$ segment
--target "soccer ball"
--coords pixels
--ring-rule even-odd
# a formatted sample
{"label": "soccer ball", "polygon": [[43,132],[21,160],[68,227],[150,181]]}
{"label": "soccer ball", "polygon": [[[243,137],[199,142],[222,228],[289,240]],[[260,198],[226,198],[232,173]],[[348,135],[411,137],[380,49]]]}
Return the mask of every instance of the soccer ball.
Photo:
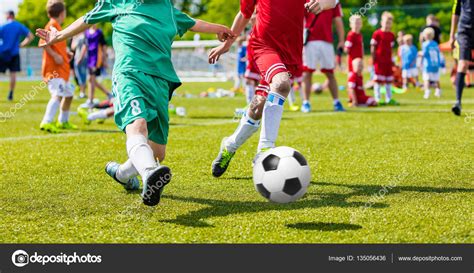
{"label": "soccer ball", "polygon": [[323,86],[319,83],[314,83],[312,86],[312,91],[317,94],[321,94],[323,91]]}
{"label": "soccer ball", "polygon": [[303,196],[306,192],[311,180],[311,176],[310,169],[306,160],[303,155],[293,148],[283,146],[268,150],[257,158],[253,170],[253,179],[256,190],[264,197],[273,202],[278,203],[288,203],[296,201]]}

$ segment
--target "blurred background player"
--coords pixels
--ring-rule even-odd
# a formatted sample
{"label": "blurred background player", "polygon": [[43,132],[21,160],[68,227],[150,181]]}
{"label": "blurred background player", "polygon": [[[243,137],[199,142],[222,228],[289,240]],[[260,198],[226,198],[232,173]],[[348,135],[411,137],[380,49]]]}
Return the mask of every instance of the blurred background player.
{"label": "blurred background player", "polygon": [[362,58],[355,58],[351,66],[354,69],[349,73],[348,84],[349,98],[349,102],[350,106],[355,107],[362,107],[377,106],[377,103],[373,97],[367,96],[364,90],[363,75],[363,62]]}
{"label": "blurred background player", "polygon": [[408,85],[409,81],[413,82],[416,88],[418,85],[418,71],[417,64],[418,50],[413,43],[413,37],[410,33],[403,36],[403,44],[400,49],[401,62],[403,83],[403,88],[405,91],[408,89]]}
{"label": "blurred background player", "polygon": [[[239,11],[234,20],[232,31],[238,35],[244,30],[256,8],[258,7],[257,22],[253,28],[248,49],[254,54],[253,58],[262,78],[259,87],[245,115],[243,115],[237,128],[232,135],[223,139],[217,156],[212,163],[212,173],[214,177],[219,177],[224,174],[237,150],[258,130],[262,121],[262,128],[256,155],[254,161],[264,152],[274,147],[277,138],[286,98],[291,90],[291,76],[300,75],[302,66],[303,36],[302,37],[305,10],[316,14],[324,10],[334,8],[336,3],[334,0],[313,0],[307,3],[306,0],[291,1],[283,0],[262,0],[257,2],[253,0],[242,0]],[[211,50],[209,60],[210,64],[217,62],[222,54],[226,53],[231,47],[234,40],[228,40],[222,45]]]}
{"label": "blurred background player", "polygon": [[307,113],[311,112],[311,107],[310,100],[312,85],[312,77],[314,72],[319,68],[326,77],[333,100],[334,111],[345,111],[339,99],[339,91],[337,81],[334,74],[335,67],[336,69],[333,32],[333,24],[335,25],[338,38],[337,51],[343,50],[344,46],[345,36],[344,26],[342,18],[342,9],[341,4],[337,2],[336,7],[322,12],[317,15],[310,13],[306,13],[305,19],[305,26],[309,31],[309,35],[303,51],[303,58],[304,68],[302,89],[303,87],[303,103],[301,109],[302,112]]}
{"label": "blurred background player", "polygon": [[459,44],[459,57],[455,84],[456,88],[456,102],[452,108],[452,112],[456,115],[460,116],[462,107],[462,96],[465,85],[465,79],[469,64],[472,59],[472,51],[474,47],[474,36],[473,32],[474,26],[474,0],[454,0],[453,11],[451,24],[450,39],[451,48],[455,48],[455,35],[457,32],[457,40]]}
{"label": "blurred background player", "polygon": [[[242,86],[246,69],[247,59],[247,50],[246,37],[244,36],[240,36],[237,40],[237,44],[238,48],[237,53],[237,73],[234,82],[234,86],[232,91],[236,92],[241,90],[241,86]],[[248,104],[249,103],[253,94],[248,95],[246,91],[246,96]]]}
{"label": "blurred background player", "polygon": [[113,117],[115,112],[114,109],[114,105],[113,103],[114,99],[112,98],[113,99],[108,99],[99,103],[91,108],[87,108],[79,107],[77,110],[78,112],[78,116],[83,120],[84,124],[89,125],[94,121],[97,120],[99,124],[102,124],[105,120],[105,119]]}
{"label": "blurred background player", "polygon": [[359,15],[352,15],[349,20],[351,29],[348,34],[345,43],[345,51],[348,55],[348,69],[349,73],[353,72],[353,61],[358,58],[364,58],[364,50],[363,37],[361,31],[363,24],[362,17]]}
{"label": "blurred background player", "polygon": [[89,93],[87,102],[82,106],[87,107],[93,107],[94,103],[93,102],[95,95],[95,91],[96,87],[100,89],[110,99],[113,95],[96,79],[101,75],[102,69],[106,65],[107,55],[106,57],[107,48],[104,36],[102,31],[98,29],[96,25],[92,25],[89,29],[85,31],[85,36],[87,40],[88,53],[88,61],[89,83]]}
{"label": "blurred background player", "polygon": [[[371,53],[375,72],[374,81],[375,79],[374,91],[375,99],[378,104],[397,105],[399,104],[392,98],[392,84],[394,79],[392,67],[393,66],[392,53],[392,49],[395,44],[395,36],[391,31],[393,23],[393,15],[389,12],[382,13],[381,28],[375,31],[371,40]],[[385,97],[385,102],[381,102],[381,90],[383,84],[386,90]]]}
{"label": "blurred background player", "polygon": [[87,78],[88,71],[87,42],[84,33],[80,33],[73,37],[71,44],[71,49],[74,53],[73,65],[75,77],[80,90],[79,98],[86,98]]}
{"label": "blurred background player", "polygon": [[430,97],[430,87],[432,86],[436,87],[435,96],[439,98],[441,96],[440,81],[440,70],[441,66],[440,61],[440,54],[439,45],[434,41],[435,33],[434,29],[430,28],[426,28],[423,32],[424,41],[422,46],[423,68],[423,76],[425,93],[424,94],[424,98],[427,99]]}
{"label": "blurred background player", "polygon": [[[9,92],[7,98],[9,101],[13,101],[14,92],[16,85],[16,74],[21,71],[20,53],[19,48],[26,46],[33,41],[34,37],[28,28],[15,20],[15,13],[9,10],[6,14],[6,23],[0,27],[0,32],[1,36],[0,43],[0,73],[5,73],[9,69],[10,78]],[[24,40],[20,42],[20,41],[23,36]]]}
{"label": "blurred background player", "polygon": [[[70,72],[69,58],[66,41],[61,42],[53,45],[44,46],[42,69],[43,80],[48,83],[48,89],[51,95],[51,98],[47,105],[44,117],[40,125],[40,129],[52,133],[58,133],[60,129],[77,129],[77,127],[69,122],[70,109],[73,98],[74,88],[69,82]],[[61,30],[61,26],[66,16],[65,4],[59,0],[53,1],[49,0],[47,6],[47,14],[50,19],[44,29],[49,30]],[[55,125],[54,120],[59,107],[60,111],[58,121]],[[39,45],[42,46],[46,41],[40,40]]]}
{"label": "blurred background player", "polygon": [[433,39],[436,43],[441,44],[442,34],[442,32],[438,18],[434,15],[433,14],[429,14],[426,18],[426,24],[421,30],[419,39],[421,46],[426,40],[423,34],[424,30],[428,28],[432,28],[433,29],[435,34]]}

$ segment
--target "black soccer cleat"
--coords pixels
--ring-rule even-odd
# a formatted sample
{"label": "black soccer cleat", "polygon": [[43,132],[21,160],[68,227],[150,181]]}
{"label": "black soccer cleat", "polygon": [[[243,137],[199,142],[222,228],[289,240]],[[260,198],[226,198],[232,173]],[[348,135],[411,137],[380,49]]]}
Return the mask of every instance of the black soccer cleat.
{"label": "black soccer cleat", "polygon": [[172,174],[170,168],[164,166],[160,166],[155,169],[150,171],[144,182],[144,186],[142,194],[143,203],[148,206],[155,206],[159,204],[164,187],[171,181]]}
{"label": "black soccer cleat", "polygon": [[453,109],[451,109],[453,113],[457,116],[460,116],[461,114],[461,108],[459,104],[455,104],[452,108]]}
{"label": "black soccer cleat", "polygon": [[235,154],[235,152],[229,152],[225,147],[224,143],[225,139],[223,139],[218,156],[217,157],[212,163],[212,175],[217,178],[223,175],[226,171],[229,165],[231,160]]}

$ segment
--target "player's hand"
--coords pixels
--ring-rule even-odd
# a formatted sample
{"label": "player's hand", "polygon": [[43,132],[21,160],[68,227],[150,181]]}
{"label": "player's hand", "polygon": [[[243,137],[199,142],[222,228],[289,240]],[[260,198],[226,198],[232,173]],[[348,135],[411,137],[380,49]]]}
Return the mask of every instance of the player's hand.
{"label": "player's hand", "polygon": [[311,0],[310,2],[306,3],[305,2],[305,7],[307,11],[316,14],[320,14],[318,13],[322,12],[322,8],[320,3],[319,0]]}
{"label": "player's hand", "polygon": [[62,56],[58,54],[53,56],[54,62],[58,65],[62,65],[64,62],[64,60]]}
{"label": "player's hand", "polygon": [[344,53],[345,43],[344,41],[339,41],[336,48],[340,51],[342,50]]}
{"label": "player's hand", "polygon": [[208,60],[210,64],[214,64],[219,60],[220,56],[224,54],[229,51],[229,47],[224,44],[223,44],[219,46],[215,48],[214,48],[210,51]]}
{"label": "player's hand", "polygon": [[49,31],[44,29],[37,29],[36,32],[36,36],[40,38],[46,42],[38,46],[43,47],[48,46],[57,42],[58,40],[59,35],[59,31],[54,27],[50,27],[50,29]]}
{"label": "player's hand", "polygon": [[217,33],[217,37],[220,42],[224,42],[228,40],[229,39],[234,39],[236,36],[230,29],[224,26],[222,26],[222,30]]}
{"label": "player's hand", "polygon": [[456,47],[456,41],[455,37],[450,37],[449,43],[450,45],[450,47],[453,51]]}

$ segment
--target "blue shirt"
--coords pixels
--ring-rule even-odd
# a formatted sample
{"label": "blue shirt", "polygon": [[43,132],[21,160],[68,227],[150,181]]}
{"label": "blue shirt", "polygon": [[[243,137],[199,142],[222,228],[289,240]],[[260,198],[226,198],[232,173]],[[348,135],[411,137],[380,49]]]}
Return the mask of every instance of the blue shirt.
{"label": "blue shirt", "polygon": [[16,21],[12,20],[7,22],[7,23],[0,27],[0,55],[4,60],[8,60],[17,55],[19,55],[20,41],[21,37],[26,37],[30,33],[29,29],[20,23]]}
{"label": "blue shirt", "polygon": [[239,47],[237,56],[238,58],[238,73],[240,74],[244,74],[246,69],[246,61],[241,61],[246,57],[247,53],[247,47],[243,45]]}
{"label": "blue shirt", "polygon": [[438,44],[434,41],[427,41],[423,43],[423,64],[424,72],[432,73],[436,73],[439,72],[439,71],[441,64],[440,52]]}
{"label": "blue shirt", "polygon": [[404,70],[413,69],[411,68],[416,68],[416,61],[418,53],[416,46],[412,45],[411,46],[405,45],[404,44],[401,48],[401,52],[402,68]]}

